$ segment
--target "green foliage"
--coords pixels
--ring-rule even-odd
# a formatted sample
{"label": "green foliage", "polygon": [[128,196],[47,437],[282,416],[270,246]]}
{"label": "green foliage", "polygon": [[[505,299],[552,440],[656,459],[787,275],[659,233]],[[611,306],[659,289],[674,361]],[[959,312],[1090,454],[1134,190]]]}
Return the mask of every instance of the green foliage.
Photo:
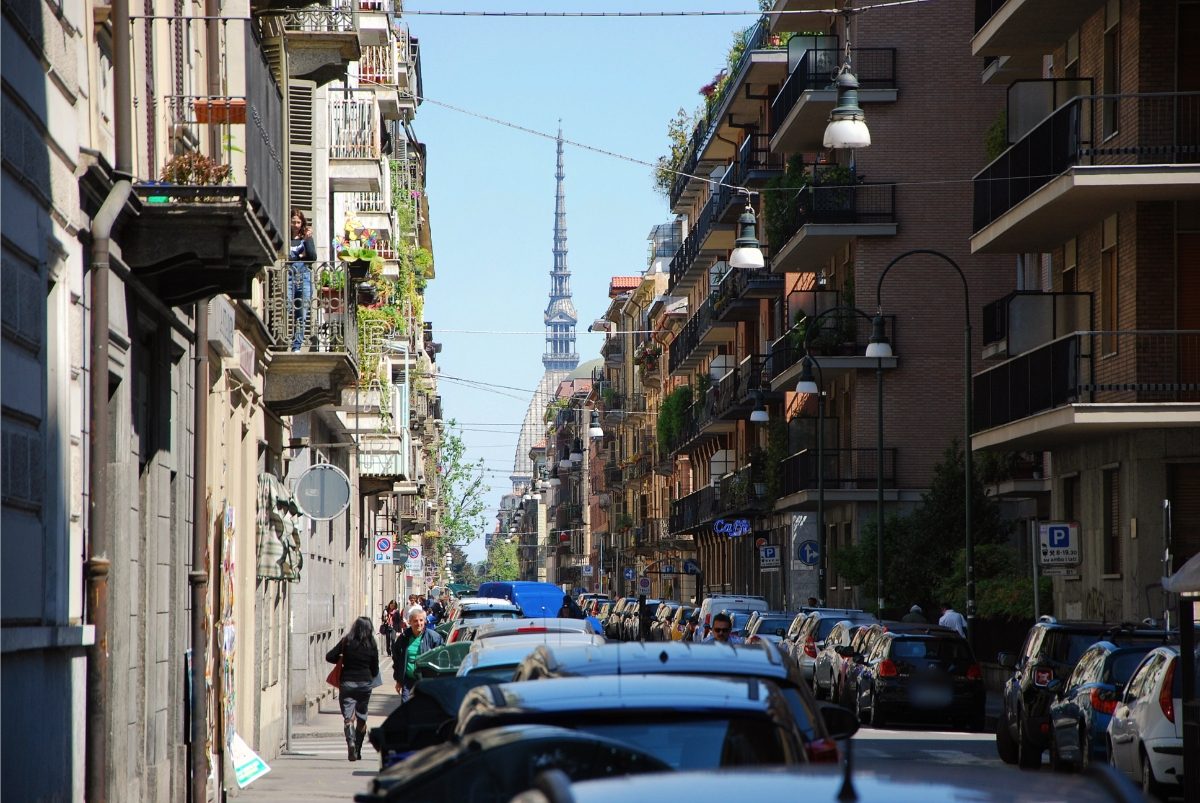
{"label": "green foliage", "polygon": [[496,581],[514,581],[519,579],[518,545],[504,538],[496,538],[492,542],[488,550],[487,558],[482,568],[483,579]]}
{"label": "green foliage", "polygon": [[547,405],[544,413],[543,420],[546,424],[552,422],[557,418],[559,412],[566,409],[569,405],[571,399],[564,397],[551,400]]}
{"label": "green foliage", "polygon": [[659,447],[660,455],[664,456],[673,450],[678,443],[683,427],[685,416],[692,402],[692,388],[686,384],[675,389],[664,398],[660,407],[656,425],[656,434]]}
{"label": "green foliage", "polygon": [[654,175],[656,188],[668,197],[676,178],[676,173],[681,167],[686,156],[691,133],[695,125],[694,117],[680,107],[673,118],[668,123],[667,133],[670,151],[668,155],[660,157],[656,163]]}
{"label": "green foliage", "polygon": [[196,151],[187,151],[172,157],[164,166],[160,175],[160,181],[181,185],[202,186],[216,186],[228,184],[232,177],[232,169],[230,165],[223,165],[214,159]]}
{"label": "green foliage", "polygon": [[985,138],[985,149],[987,162],[991,162],[1003,153],[1009,147],[1007,131],[1007,109],[1001,109],[997,117],[987,131]]}
{"label": "green foliage", "polygon": [[465,445],[461,436],[455,433],[456,422],[451,419],[436,444],[436,470],[440,479],[441,521],[442,540],[458,546],[465,546],[484,533],[486,523],[483,514],[486,509],[486,495],[489,490],[483,460],[469,462],[465,456]]}
{"label": "green foliage", "polygon": [[810,183],[810,177],[805,165],[802,154],[797,154],[789,159],[784,172],[767,182],[761,195],[765,222],[765,232],[768,244],[772,253],[777,253],[783,246],[790,235],[796,213],[799,192]]}
{"label": "green foliage", "polygon": [[450,557],[449,567],[455,578],[456,582],[478,587],[480,583],[480,577],[476,565],[470,562],[463,549],[457,545],[450,545],[447,551]]}
{"label": "green foliage", "polygon": [[782,463],[789,455],[789,442],[788,423],[782,416],[772,416],[768,426],[768,441],[765,456],[765,476],[768,498],[777,500],[782,495],[783,481]]}

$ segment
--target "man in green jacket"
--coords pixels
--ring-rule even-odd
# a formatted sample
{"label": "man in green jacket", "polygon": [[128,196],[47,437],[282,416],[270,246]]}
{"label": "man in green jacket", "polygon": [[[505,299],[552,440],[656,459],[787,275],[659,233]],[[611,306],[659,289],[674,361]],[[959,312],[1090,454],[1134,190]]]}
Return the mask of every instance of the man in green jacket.
{"label": "man in green jacket", "polygon": [[437,632],[426,627],[427,615],[424,609],[419,605],[413,605],[407,612],[407,626],[395,641],[392,651],[394,680],[397,693],[401,694],[403,704],[412,697],[413,688],[418,680],[415,669],[418,656],[443,644],[443,639]]}

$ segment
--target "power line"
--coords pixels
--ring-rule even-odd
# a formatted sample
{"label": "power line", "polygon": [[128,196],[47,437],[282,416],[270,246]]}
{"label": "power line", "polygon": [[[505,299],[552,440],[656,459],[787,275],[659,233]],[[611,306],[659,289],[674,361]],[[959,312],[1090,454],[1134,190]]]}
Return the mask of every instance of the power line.
{"label": "power line", "polygon": [[406,8],[402,13],[406,16],[480,17],[538,18],[654,18],[677,17],[769,16],[824,15],[854,13],[924,2],[929,0],[892,0],[871,5],[840,9],[836,8],[766,11],[758,9],[746,10],[686,10],[652,11],[497,11],[471,10],[417,10]]}

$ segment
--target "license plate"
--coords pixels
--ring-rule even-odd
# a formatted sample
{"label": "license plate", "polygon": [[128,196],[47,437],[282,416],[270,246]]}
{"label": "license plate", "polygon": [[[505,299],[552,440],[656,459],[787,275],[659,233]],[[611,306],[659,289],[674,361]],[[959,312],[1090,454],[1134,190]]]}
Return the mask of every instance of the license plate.
{"label": "license plate", "polygon": [[935,707],[944,707],[950,705],[952,698],[952,690],[946,687],[936,686],[915,686],[910,691],[910,701],[913,706],[930,708]]}

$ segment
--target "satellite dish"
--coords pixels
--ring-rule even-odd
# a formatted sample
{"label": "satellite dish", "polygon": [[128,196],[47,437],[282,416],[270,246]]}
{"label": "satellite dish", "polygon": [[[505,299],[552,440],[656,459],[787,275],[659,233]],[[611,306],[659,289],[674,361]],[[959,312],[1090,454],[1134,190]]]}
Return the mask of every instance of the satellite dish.
{"label": "satellite dish", "polygon": [[294,494],[295,500],[302,513],[312,519],[322,521],[334,519],[348,509],[350,498],[350,481],[342,470],[331,464],[318,464],[309,467],[298,478]]}

